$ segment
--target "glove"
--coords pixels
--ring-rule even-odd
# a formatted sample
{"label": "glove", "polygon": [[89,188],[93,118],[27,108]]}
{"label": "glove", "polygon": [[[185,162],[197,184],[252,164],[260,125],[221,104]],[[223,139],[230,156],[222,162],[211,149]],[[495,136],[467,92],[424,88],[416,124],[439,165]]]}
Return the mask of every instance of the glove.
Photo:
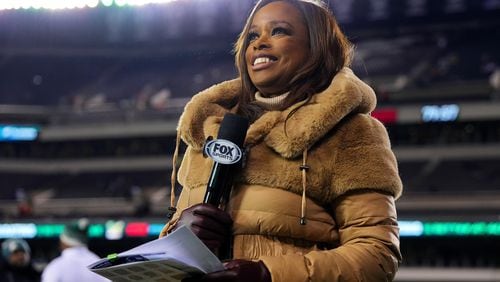
{"label": "glove", "polygon": [[236,260],[232,260],[224,264],[225,270],[218,272],[210,273],[200,277],[193,277],[187,278],[182,280],[182,282],[229,282],[271,282],[271,276],[269,271],[265,265],[262,261],[257,261],[257,262],[245,260],[238,259]]}
{"label": "glove", "polygon": [[228,213],[209,204],[201,203],[202,204],[197,204],[187,209],[182,212],[176,225],[179,227],[183,225],[187,226],[212,252],[216,253],[225,243],[229,242],[230,236],[231,234],[232,220]]}

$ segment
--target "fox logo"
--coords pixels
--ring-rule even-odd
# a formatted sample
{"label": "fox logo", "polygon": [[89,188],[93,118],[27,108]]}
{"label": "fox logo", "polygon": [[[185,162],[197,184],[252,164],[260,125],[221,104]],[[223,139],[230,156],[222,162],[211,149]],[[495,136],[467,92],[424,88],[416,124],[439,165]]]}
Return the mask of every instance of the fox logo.
{"label": "fox logo", "polygon": [[204,149],[206,154],[215,161],[222,164],[234,164],[238,162],[242,157],[242,152],[240,148],[235,144],[230,141],[223,139],[215,139],[217,140],[212,140],[207,143],[206,144]]}

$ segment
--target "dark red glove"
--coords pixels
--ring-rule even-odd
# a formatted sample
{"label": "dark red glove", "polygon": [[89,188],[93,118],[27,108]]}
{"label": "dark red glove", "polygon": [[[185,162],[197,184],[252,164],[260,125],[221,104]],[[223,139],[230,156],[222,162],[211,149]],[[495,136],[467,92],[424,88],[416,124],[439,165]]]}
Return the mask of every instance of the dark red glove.
{"label": "dark red glove", "polygon": [[269,271],[265,265],[262,261],[257,261],[257,262],[245,260],[237,259],[228,262],[224,264],[225,270],[223,271],[210,273],[200,277],[194,277],[183,279],[183,282],[198,282],[196,281],[205,282],[271,282],[271,276]]}
{"label": "dark red glove", "polygon": [[231,234],[232,220],[228,213],[220,209],[213,206],[213,205],[201,203],[202,204],[197,204],[183,211],[180,216],[179,220],[176,225],[179,227],[184,225],[191,229],[194,234],[202,241],[204,242],[207,247],[215,253],[222,247],[224,243],[228,243],[230,239]]}

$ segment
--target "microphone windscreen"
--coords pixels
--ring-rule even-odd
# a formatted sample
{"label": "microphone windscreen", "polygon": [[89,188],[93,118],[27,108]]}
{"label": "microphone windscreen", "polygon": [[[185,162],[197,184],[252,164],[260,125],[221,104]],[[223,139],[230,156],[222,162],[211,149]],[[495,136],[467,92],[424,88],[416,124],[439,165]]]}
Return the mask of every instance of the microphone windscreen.
{"label": "microphone windscreen", "polygon": [[217,139],[222,139],[227,140],[232,142],[236,145],[242,149],[244,142],[249,125],[249,122],[247,118],[231,113],[227,113],[223,118],[219,130],[218,134]]}

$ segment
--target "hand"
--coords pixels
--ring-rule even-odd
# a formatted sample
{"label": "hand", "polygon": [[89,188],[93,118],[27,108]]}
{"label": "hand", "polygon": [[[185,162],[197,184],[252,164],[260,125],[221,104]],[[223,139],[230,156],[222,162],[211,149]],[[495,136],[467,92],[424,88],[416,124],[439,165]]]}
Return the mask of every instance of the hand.
{"label": "hand", "polygon": [[216,282],[214,281],[223,282],[271,282],[271,276],[268,269],[262,261],[257,261],[257,262],[245,260],[237,259],[228,262],[224,264],[225,270],[217,272],[210,273],[200,277],[194,277],[183,279],[183,282]]}
{"label": "hand", "polygon": [[224,245],[222,244],[229,242],[231,232],[232,220],[228,213],[209,204],[202,203],[193,206],[183,211],[180,216],[177,226],[185,225],[202,241],[204,242],[207,247],[215,253]]}

